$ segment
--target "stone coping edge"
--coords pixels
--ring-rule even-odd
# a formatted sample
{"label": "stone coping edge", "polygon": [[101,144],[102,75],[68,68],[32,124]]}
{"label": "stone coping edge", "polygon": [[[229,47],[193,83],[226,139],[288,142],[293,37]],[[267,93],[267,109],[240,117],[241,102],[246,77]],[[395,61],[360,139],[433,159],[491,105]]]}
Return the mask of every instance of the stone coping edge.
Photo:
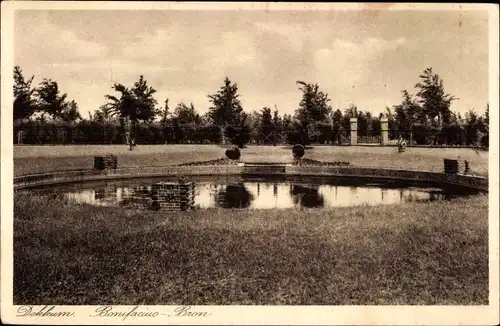
{"label": "stone coping edge", "polygon": [[14,177],[14,190],[67,183],[76,183],[90,181],[111,180],[185,175],[200,176],[243,175],[260,175],[321,176],[335,176],[409,181],[424,182],[430,182],[445,185],[453,185],[471,188],[482,191],[488,191],[488,178],[454,174],[449,174],[434,172],[382,169],[357,167],[306,166],[285,166],[285,172],[269,171],[257,171],[253,169],[246,170],[244,166],[237,166],[233,165],[223,166],[218,166],[173,166],[153,167],[121,168],[109,171],[82,170],[21,176]]}

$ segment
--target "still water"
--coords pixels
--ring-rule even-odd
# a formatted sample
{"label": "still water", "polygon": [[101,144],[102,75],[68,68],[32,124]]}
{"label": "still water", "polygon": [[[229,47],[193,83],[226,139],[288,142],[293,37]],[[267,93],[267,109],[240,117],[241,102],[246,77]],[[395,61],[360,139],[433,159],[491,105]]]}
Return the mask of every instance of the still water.
{"label": "still water", "polygon": [[[340,207],[364,205],[386,205],[420,201],[433,201],[450,199],[464,194],[453,192],[433,187],[423,188],[397,184],[348,184],[324,180],[293,181],[287,180],[234,180],[210,181],[203,180],[196,182],[192,182],[192,208],[201,209],[218,207],[223,208],[237,208],[254,209],[317,208]],[[164,180],[153,180],[130,181],[106,182],[57,187],[57,191],[66,197],[81,203],[110,206],[128,206],[131,198],[145,198],[149,200],[154,196],[151,191],[152,185]]]}

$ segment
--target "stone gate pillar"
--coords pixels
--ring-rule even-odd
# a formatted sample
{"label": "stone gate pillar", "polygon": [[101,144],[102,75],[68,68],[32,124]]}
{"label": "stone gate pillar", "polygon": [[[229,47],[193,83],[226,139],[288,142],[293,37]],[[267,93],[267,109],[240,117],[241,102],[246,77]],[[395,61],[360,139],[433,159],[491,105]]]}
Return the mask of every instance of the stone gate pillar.
{"label": "stone gate pillar", "polygon": [[388,135],[389,128],[388,123],[388,118],[384,117],[380,119],[381,125],[381,136],[380,141],[381,139],[381,145],[388,145],[389,138]]}
{"label": "stone gate pillar", "polygon": [[352,145],[356,145],[357,143],[357,132],[358,128],[357,123],[357,118],[351,118],[350,121],[350,144]]}

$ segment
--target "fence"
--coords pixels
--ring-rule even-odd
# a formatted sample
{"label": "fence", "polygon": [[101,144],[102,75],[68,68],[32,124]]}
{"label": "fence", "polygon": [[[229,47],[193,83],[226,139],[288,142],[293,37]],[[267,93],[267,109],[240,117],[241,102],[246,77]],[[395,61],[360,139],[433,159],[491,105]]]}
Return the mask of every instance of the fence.
{"label": "fence", "polygon": [[[259,132],[249,132],[249,144],[284,144],[305,143],[338,145],[375,144],[394,145],[400,137],[405,139],[408,145],[424,145],[479,146],[487,148],[489,144],[488,134],[481,134],[476,130],[450,126],[439,129],[423,126],[415,126],[411,129],[390,129],[386,119],[381,122],[382,131],[359,129],[355,118],[351,120],[351,129],[340,129],[329,126],[322,125],[312,134],[305,130],[297,130],[290,128],[266,135]],[[121,126],[113,123],[98,123],[85,121],[77,124],[70,124],[31,122],[14,126],[14,141],[18,144],[126,144],[126,134]],[[220,143],[222,138],[220,127],[213,125],[171,125],[163,127],[156,124],[138,124],[135,133],[135,140],[137,144],[199,144]]]}
{"label": "fence", "polygon": [[408,145],[438,145],[461,146],[475,146],[479,143],[483,147],[488,147],[488,139],[483,137],[480,133],[470,131],[458,128],[447,127],[439,129],[428,128],[421,126],[410,129],[401,129],[403,130],[393,129],[389,130],[389,140],[396,141],[400,138],[405,139]]}
{"label": "fence", "polygon": [[381,142],[381,137],[379,136],[358,136],[358,144],[380,144]]}

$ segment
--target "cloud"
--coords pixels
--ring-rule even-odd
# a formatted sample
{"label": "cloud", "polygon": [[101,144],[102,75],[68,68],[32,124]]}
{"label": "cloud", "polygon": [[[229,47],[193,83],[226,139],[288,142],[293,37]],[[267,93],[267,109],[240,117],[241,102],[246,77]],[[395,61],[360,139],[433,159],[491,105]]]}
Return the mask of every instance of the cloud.
{"label": "cloud", "polygon": [[219,79],[230,72],[244,67],[258,69],[256,46],[252,37],[247,33],[238,30],[228,31],[215,30],[211,27],[201,28],[199,26],[185,25],[184,28],[163,29],[144,34],[124,46],[120,57],[137,63],[136,71],[142,69],[144,63],[161,67],[170,67],[166,69],[159,69],[159,71],[182,72],[189,74],[194,74],[201,79]]}
{"label": "cloud", "polygon": [[139,66],[135,61],[119,59],[102,59],[90,62],[58,63],[49,63],[45,64],[46,67],[54,69],[59,69],[69,71],[85,71],[90,69],[95,70],[118,70],[134,72],[135,75],[139,67],[140,69],[141,73],[178,72],[182,70],[178,67],[174,66],[161,66],[145,62]]}
{"label": "cloud", "polygon": [[123,45],[122,55],[126,58],[135,59],[143,59],[149,57],[153,58],[161,55],[168,54],[167,50],[171,49],[174,44],[175,36],[167,31],[162,29],[153,31],[152,33],[143,33],[136,36],[134,41],[132,41]]}
{"label": "cloud", "polygon": [[300,51],[304,48],[306,39],[312,36],[312,32],[303,25],[295,24],[285,24],[277,22],[269,21],[265,21],[263,22],[255,22],[254,25],[258,31],[266,33],[270,33],[278,35],[282,37],[290,44],[291,48],[295,51]]}
{"label": "cloud", "polygon": [[[333,103],[343,107],[352,103],[379,111],[384,105],[400,101],[400,89],[412,89],[420,72],[428,66],[432,66],[444,77],[446,90],[462,98],[470,97],[474,101],[483,103],[487,97],[488,55],[487,19],[481,16],[467,20],[444,13],[382,12],[373,17],[365,17],[359,13],[339,12],[289,12],[255,11],[243,13],[187,11],[183,12],[163,11],[146,12],[112,11],[83,12],[79,11],[52,11],[46,15],[36,11],[22,11],[15,16],[15,61],[28,76],[34,74],[37,81],[46,78],[56,79],[65,93],[75,98],[84,110],[96,108],[115,81],[131,86],[142,73],[152,86],[158,90],[157,99],[161,102],[168,96],[174,104],[180,101],[192,102],[202,110],[208,106],[207,95],[218,90],[226,76],[238,84],[246,109],[256,109],[276,103],[279,109],[290,113],[301,99],[295,81],[300,80],[319,84],[322,89],[331,95]],[[463,106],[465,99],[455,104]]]}
{"label": "cloud", "polygon": [[[75,32],[61,28],[51,23],[48,19],[46,14],[41,13],[37,15],[29,15],[25,16],[21,15],[16,16],[16,19],[29,21],[29,23],[17,24],[17,37],[23,39],[23,42],[16,43],[15,50],[17,58],[21,59],[35,52],[38,58],[46,62],[72,62],[82,60],[90,60],[102,57],[106,55],[108,50],[106,46],[93,40],[79,38]],[[31,27],[36,25],[36,28]]]}
{"label": "cloud", "polygon": [[337,79],[333,76],[337,76],[342,72],[342,80],[337,82],[344,84],[355,84],[367,75],[372,68],[377,66],[377,61],[389,52],[394,51],[403,46],[407,41],[403,38],[399,38],[392,40],[385,40],[380,38],[370,37],[358,42],[354,42],[343,39],[335,39],[329,47],[317,49],[314,54],[314,60],[316,68],[322,71],[322,75],[328,76],[332,76],[332,82]]}
{"label": "cloud", "polygon": [[231,67],[245,66],[248,67],[257,57],[256,45],[252,37],[241,31],[225,31],[219,35],[220,39],[215,39],[217,40],[203,49],[202,48],[203,58],[203,66],[207,69],[212,70],[216,67],[220,67],[224,66]]}

